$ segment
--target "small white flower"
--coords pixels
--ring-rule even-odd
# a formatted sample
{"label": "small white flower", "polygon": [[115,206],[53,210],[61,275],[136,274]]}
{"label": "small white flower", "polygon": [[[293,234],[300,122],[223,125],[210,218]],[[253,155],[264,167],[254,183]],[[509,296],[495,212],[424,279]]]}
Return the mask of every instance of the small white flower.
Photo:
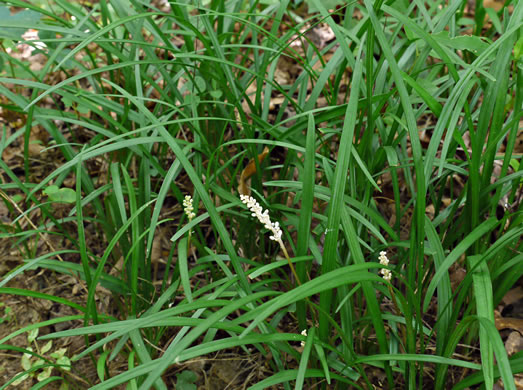
{"label": "small white flower", "polygon": [[392,276],[391,271],[387,269],[383,268],[380,272],[381,273],[384,280],[386,280],[390,281]]}
{"label": "small white flower", "polygon": [[387,266],[389,264],[389,260],[386,255],[386,253],[385,251],[381,251],[379,256],[380,264]]}
{"label": "small white flower", "polygon": [[270,239],[279,243],[283,248],[283,244],[281,240],[282,235],[282,231],[280,227],[278,222],[272,222],[269,215],[269,211],[267,210],[264,211],[257,201],[253,197],[245,195],[239,195],[242,202],[247,205],[248,209],[252,212],[252,216],[257,218],[264,226],[264,227],[272,232]]}
{"label": "small white flower", "polygon": [[192,211],[194,211],[193,204],[193,200],[191,196],[190,195],[186,195],[183,202],[184,210],[184,211],[190,221],[197,215]]}
{"label": "small white flower", "polygon": [[[307,331],[305,328],[301,333],[301,335],[305,336],[306,338],[307,336]],[[301,346],[304,347],[305,345],[305,341],[301,341]]]}
{"label": "small white flower", "polygon": [[[385,251],[381,251],[380,254],[378,258],[381,265],[388,266],[389,264],[389,259],[388,259]],[[382,268],[380,271],[384,280],[386,280],[390,281],[392,276],[392,275],[391,271],[386,268]]]}

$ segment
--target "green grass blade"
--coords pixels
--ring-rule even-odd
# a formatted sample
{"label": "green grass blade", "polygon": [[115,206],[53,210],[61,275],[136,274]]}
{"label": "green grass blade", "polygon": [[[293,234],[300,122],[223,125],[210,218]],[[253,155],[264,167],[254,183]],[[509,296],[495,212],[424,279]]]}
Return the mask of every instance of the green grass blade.
{"label": "green grass blade", "polygon": [[307,338],[305,342],[304,349],[302,353],[300,361],[295,385],[295,389],[299,390],[303,389],[304,382],[308,364],[311,351],[314,344],[313,340],[315,332],[315,328],[311,328],[307,334]]}
{"label": "green grass blade", "polygon": [[180,273],[180,277],[183,290],[184,290],[185,296],[188,302],[191,303],[193,300],[189,275],[187,254],[187,250],[189,243],[188,239],[185,237],[179,241],[178,246],[178,258]]}
{"label": "green grass blade", "polygon": [[[312,214],[314,197],[315,155],[315,135],[316,129],[313,115],[311,113],[308,120],[306,144],[304,159],[304,165],[302,178],[301,209],[298,228],[297,249],[296,256],[306,256],[309,248],[309,240],[311,228]],[[305,302],[298,302],[297,312],[300,329],[305,329],[306,325],[306,309]],[[306,280],[306,268],[304,263],[299,263],[296,267],[297,274],[301,281]]]}
{"label": "green grass blade", "polygon": [[[328,217],[325,242],[322,265],[322,274],[326,274],[335,269],[338,255],[337,249],[341,215],[339,211],[342,207],[346,184],[346,179],[351,156],[353,135],[358,115],[358,102],[360,90],[360,84],[362,80],[362,61],[360,61],[362,47],[360,47],[356,63],[356,67],[353,75],[351,93],[347,107],[340,143],[340,151],[336,165],[334,184],[332,191],[332,196],[329,203]],[[320,306],[324,312],[329,312],[332,305],[332,297],[333,291],[327,290],[320,295]],[[326,342],[328,338],[329,328],[328,322],[324,316],[320,314],[319,327],[319,336],[321,340]]]}
{"label": "green grass blade", "polygon": [[[467,260],[469,270],[472,274],[474,293],[478,318],[491,322],[495,327],[494,318],[493,293],[489,270],[487,264],[483,260],[481,255],[469,256]],[[494,385],[494,362],[493,347],[490,340],[490,336],[488,331],[483,325],[479,330],[480,344],[481,361],[485,382],[486,389],[492,389]]]}

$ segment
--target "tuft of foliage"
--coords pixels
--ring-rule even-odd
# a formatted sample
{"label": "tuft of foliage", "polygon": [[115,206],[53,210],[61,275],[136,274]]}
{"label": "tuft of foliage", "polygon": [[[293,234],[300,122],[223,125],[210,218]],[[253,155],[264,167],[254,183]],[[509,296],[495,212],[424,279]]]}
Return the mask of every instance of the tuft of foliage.
{"label": "tuft of foliage", "polygon": [[[224,351],[259,355],[271,372],[250,382],[252,388],[311,388],[324,381],[334,388],[410,387],[463,388],[481,383],[490,390],[500,377],[506,389],[515,389],[513,375],[523,371],[522,354],[508,357],[495,322],[494,309],[523,274],[522,165],[516,149],[523,109],[522,1],[507,0],[497,12],[477,2],[471,15],[467,1],[349,1],[330,9],[320,0],[303,2],[242,0],[189,2],[125,0],[25,2],[21,0],[0,0],[0,107],[23,118],[23,124],[3,128],[0,154],[23,140],[23,168],[1,161],[0,195],[17,220],[0,230],[21,252],[25,262],[0,279],[0,293],[19,295],[69,306],[77,314],[52,321],[81,320],[81,326],[40,336],[39,341],[84,336],[86,347],[71,360],[73,374],[77,360],[90,355],[99,378],[90,388],[100,390],[126,384],[133,389],[196,388],[196,373],[183,369],[186,362]],[[12,280],[36,269],[45,269],[73,277],[86,292],[81,303],[62,296],[8,286]],[[48,136],[40,154],[54,157],[42,178],[35,173],[30,138],[37,127]],[[23,44],[44,59],[37,69],[15,55]],[[20,329],[0,341],[0,348],[18,350],[8,343],[19,333],[49,326],[48,321]],[[252,194],[261,211],[253,217],[239,196]],[[317,27],[326,25],[333,35],[327,42],[311,37]],[[98,303],[101,286],[111,294],[116,310]],[[118,357],[124,357],[129,367],[115,374],[107,368]],[[270,239],[267,227],[281,229],[281,245]],[[172,239],[159,257],[155,249],[166,233]],[[38,41],[23,37],[28,28],[38,30]],[[29,232],[18,222],[28,218],[33,225]],[[455,283],[454,270],[465,270],[463,279]],[[466,373],[455,381],[455,369]],[[272,223],[263,228],[255,218]],[[286,63],[288,78],[280,75]]]}

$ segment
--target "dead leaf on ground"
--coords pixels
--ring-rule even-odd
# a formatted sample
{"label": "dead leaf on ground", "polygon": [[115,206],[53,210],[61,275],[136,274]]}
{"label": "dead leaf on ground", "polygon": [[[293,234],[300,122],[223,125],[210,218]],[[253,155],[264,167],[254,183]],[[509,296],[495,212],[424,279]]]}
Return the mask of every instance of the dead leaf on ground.
{"label": "dead leaf on ground", "polygon": [[523,347],[523,338],[519,332],[515,331],[514,331],[509,334],[509,335],[505,343],[505,348],[508,355],[509,356],[511,356],[520,351]]}
{"label": "dead leaf on ground", "polygon": [[[252,175],[256,173],[256,165],[254,159],[251,159],[247,165],[243,170],[241,174],[240,181],[238,187],[238,192],[243,195],[250,195],[250,185],[249,181]],[[263,152],[258,155],[258,164],[261,164],[269,153],[268,147],[266,146],[263,151]]]}
{"label": "dead leaf on ground", "polygon": [[498,330],[507,329],[511,329],[516,330],[523,334],[523,319],[514,318],[506,317],[497,317],[495,320],[496,327]]}
{"label": "dead leaf on ground", "polygon": [[523,300],[523,287],[519,286],[508,291],[502,299],[502,301],[504,305],[508,305],[513,304],[521,300]]}
{"label": "dead leaf on ground", "polygon": [[486,8],[491,8],[495,10],[497,13],[503,7],[504,3],[504,1],[494,0],[484,0],[483,2],[483,6]]}

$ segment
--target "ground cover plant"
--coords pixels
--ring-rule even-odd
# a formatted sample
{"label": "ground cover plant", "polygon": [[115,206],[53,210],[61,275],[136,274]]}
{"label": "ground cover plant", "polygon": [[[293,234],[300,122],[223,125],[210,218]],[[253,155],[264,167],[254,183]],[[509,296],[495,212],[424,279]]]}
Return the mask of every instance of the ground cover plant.
{"label": "ground cover plant", "polygon": [[0,347],[5,388],[179,389],[268,388],[298,389],[447,388],[515,388],[523,366],[520,320],[515,309],[523,272],[522,221],[523,1],[352,1],[156,1],[152,0],[46,1],[0,0],[1,210]]}

